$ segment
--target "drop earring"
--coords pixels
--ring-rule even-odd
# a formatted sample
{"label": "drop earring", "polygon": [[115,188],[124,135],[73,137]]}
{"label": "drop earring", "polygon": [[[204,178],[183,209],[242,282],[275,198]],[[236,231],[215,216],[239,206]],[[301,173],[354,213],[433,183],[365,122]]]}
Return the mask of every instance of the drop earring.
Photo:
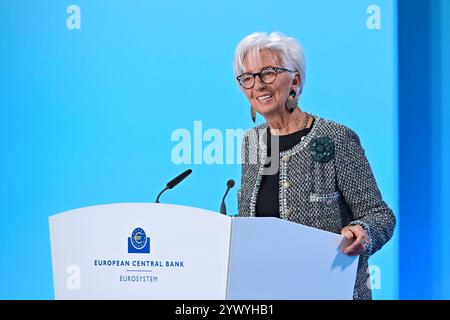
{"label": "drop earring", "polygon": [[256,112],[252,109],[254,108],[250,107],[250,114],[253,122],[255,123],[256,119]]}
{"label": "drop earring", "polygon": [[297,106],[297,103],[295,98],[296,96],[296,91],[292,89],[289,94],[289,96],[286,102],[285,106],[288,112],[291,113],[294,111]]}

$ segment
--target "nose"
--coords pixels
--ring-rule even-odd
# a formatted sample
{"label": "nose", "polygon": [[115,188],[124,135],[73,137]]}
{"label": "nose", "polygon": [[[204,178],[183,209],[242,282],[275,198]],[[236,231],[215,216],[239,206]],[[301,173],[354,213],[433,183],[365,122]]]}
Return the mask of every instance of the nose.
{"label": "nose", "polygon": [[262,81],[259,76],[256,76],[255,78],[254,89],[257,90],[261,90],[266,88],[267,84]]}

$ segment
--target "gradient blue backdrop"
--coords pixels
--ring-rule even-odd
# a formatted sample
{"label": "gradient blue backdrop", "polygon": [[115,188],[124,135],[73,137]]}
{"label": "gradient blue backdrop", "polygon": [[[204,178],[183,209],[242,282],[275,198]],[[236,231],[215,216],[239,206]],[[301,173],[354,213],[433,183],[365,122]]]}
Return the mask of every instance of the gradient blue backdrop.
{"label": "gradient blue backdrop", "polygon": [[[305,49],[307,60],[307,78],[301,105],[305,110],[350,126],[359,134],[385,200],[398,213],[398,185],[397,52],[396,2],[389,0],[349,0],[217,1],[140,1],[136,0],[10,1],[0,0],[0,170],[1,174],[0,257],[1,282],[0,299],[53,299],[53,291],[48,222],[48,216],[70,209],[98,204],[124,202],[151,202],[167,181],[187,168],[193,168],[193,173],[183,184],[163,195],[162,201],[199,207],[217,211],[228,178],[233,178],[240,184],[240,164],[220,165],[177,165],[172,162],[171,151],[177,142],[171,141],[172,131],[184,127],[193,134],[194,120],[202,121],[203,130],[214,128],[221,130],[251,127],[249,105],[233,79],[232,62],[235,46],[246,35],[255,31],[279,31],[299,39]],[[373,290],[375,298],[398,299],[398,242],[396,233],[393,240],[370,260],[381,269],[381,288]],[[367,9],[372,3],[381,7],[381,30],[369,30],[366,25]],[[66,7],[76,3],[81,9],[81,30],[68,30]],[[228,197],[228,212],[236,213],[236,187]],[[108,230],[99,236],[107,242]]]}
{"label": "gradient blue backdrop", "polygon": [[450,226],[448,197],[450,193],[450,143],[449,139],[450,101],[450,2],[446,0],[399,0],[398,12],[399,56],[399,155],[399,211],[402,223],[399,232],[399,295],[401,299],[450,299]]}

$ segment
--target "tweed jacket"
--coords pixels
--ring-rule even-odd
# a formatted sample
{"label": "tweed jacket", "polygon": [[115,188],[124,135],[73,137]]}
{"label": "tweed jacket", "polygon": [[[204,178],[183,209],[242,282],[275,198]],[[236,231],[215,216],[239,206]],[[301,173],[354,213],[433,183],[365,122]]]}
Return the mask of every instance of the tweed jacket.
{"label": "tweed jacket", "polygon": [[[354,299],[372,299],[368,269],[368,257],[379,250],[392,236],[396,221],[392,211],[382,199],[373,174],[357,134],[345,126],[314,116],[315,121],[310,131],[302,141],[289,150],[278,153],[272,152],[271,161],[279,171],[279,204],[280,218],[297,223],[340,234],[342,228],[347,225],[360,225],[368,232],[370,244],[365,253],[360,256],[353,296]],[[262,176],[268,173],[264,165],[268,159],[265,144],[267,132],[267,123],[248,130],[243,138],[241,155],[242,167],[241,186],[238,192],[238,208],[239,216],[255,216],[255,208]],[[332,159],[318,160],[312,156],[311,144],[321,137],[328,137],[334,147]]]}

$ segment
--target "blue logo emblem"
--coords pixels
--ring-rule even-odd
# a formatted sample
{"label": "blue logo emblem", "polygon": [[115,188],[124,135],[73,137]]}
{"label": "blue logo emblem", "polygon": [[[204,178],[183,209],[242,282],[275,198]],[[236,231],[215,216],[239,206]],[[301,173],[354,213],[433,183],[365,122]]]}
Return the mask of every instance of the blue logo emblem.
{"label": "blue logo emblem", "polygon": [[128,253],[150,253],[150,238],[146,236],[146,235],[145,231],[141,228],[140,229],[139,227],[134,229],[131,235],[131,237],[128,237]]}

